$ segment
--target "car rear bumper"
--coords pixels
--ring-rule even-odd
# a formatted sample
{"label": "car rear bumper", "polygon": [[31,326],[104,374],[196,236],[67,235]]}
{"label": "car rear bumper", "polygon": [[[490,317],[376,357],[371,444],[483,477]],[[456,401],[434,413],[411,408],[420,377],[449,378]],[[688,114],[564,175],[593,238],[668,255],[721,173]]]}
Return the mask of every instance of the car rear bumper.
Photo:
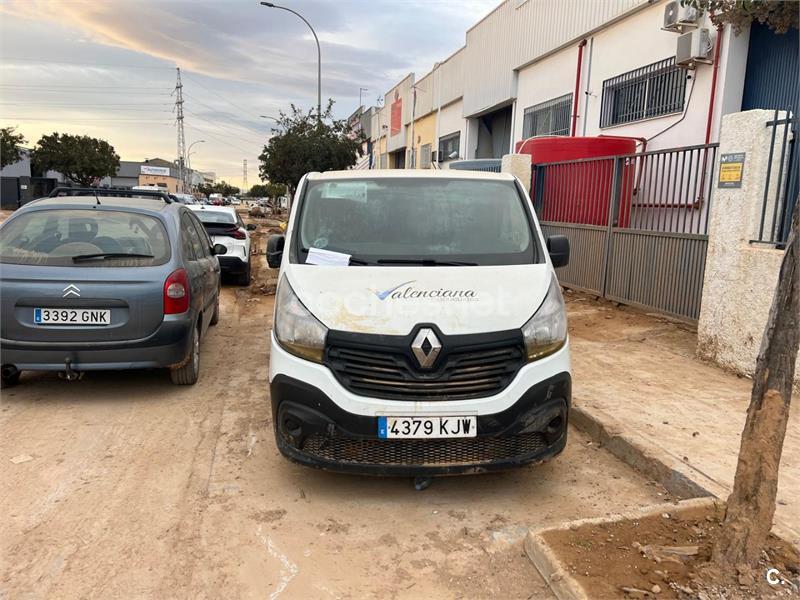
{"label": "car rear bumper", "polygon": [[114,342],[95,341],[86,343],[78,342],[30,342],[0,339],[0,359],[3,365],[13,364],[20,370],[63,371],[68,358],[72,370],[81,371],[131,369],[168,367],[182,363],[188,357],[192,328],[196,320],[191,312],[179,315],[167,315],[157,330],[146,338]]}
{"label": "car rear bumper", "polygon": [[471,438],[386,440],[378,437],[378,417],[354,414],[344,410],[318,388],[285,375],[276,375],[271,384],[271,400],[276,442],[282,454],[295,462],[329,471],[382,475],[419,476],[485,472],[502,470],[548,459],[560,453],[566,445],[568,416],[571,399],[571,379],[569,373],[564,372],[539,382],[528,389],[509,407],[497,413],[477,415],[477,437]]}
{"label": "car rear bumper", "polygon": [[237,256],[220,255],[218,256],[221,269],[225,273],[244,273],[247,267],[248,262],[243,257]]}

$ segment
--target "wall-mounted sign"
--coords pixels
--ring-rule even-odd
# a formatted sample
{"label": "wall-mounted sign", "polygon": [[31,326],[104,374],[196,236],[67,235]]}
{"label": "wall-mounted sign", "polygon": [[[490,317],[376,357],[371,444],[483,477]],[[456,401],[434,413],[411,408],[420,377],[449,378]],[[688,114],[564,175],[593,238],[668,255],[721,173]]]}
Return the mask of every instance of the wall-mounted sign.
{"label": "wall-mounted sign", "polygon": [[161,167],[146,165],[141,165],[140,169],[140,173],[144,175],[152,175],[163,176],[170,177],[170,169],[166,167]]}
{"label": "wall-mounted sign", "polygon": [[394,99],[391,105],[390,122],[390,135],[393,136],[400,133],[402,124],[402,99],[397,90],[395,90]]}
{"label": "wall-mounted sign", "polygon": [[728,154],[721,154],[720,161],[718,188],[741,188],[745,158],[746,153],[730,153]]}

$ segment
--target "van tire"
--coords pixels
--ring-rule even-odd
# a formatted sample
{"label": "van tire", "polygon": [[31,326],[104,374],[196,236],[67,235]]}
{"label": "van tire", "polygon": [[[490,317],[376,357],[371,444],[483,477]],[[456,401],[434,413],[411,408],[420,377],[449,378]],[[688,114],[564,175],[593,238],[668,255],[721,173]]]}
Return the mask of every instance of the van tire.
{"label": "van tire", "polygon": [[181,367],[175,368],[170,370],[170,376],[173,384],[180,385],[192,385],[196,383],[199,377],[199,371],[200,367],[199,354],[200,336],[199,325],[193,329],[189,355],[186,362]]}
{"label": "van tire", "polygon": [[210,322],[210,326],[217,325],[219,321],[220,301],[219,297],[220,289],[218,288],[217,292],[217,296],[215,301],[214,310]]}

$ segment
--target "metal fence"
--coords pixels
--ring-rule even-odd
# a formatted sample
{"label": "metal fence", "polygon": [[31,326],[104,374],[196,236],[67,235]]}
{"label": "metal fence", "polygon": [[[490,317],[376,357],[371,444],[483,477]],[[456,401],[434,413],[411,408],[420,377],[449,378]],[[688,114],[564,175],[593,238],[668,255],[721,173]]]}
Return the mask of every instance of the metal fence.
{"label": "metal fence", "polygon": [[569,161],[535,166],[533,178],[534,203],[545,234],[567,234],[571,245],[571,264],[558,270],[560,282],[566,286],[587,291],[617,301],[661,312],[688,321],[696,321],[699,316],[707,242],[707,231],[717,145],[713,144],[610,157]]}
{"label": "metal fence", "polygon": [[785,112],[783,118],[779,118],[779,110],[775,110],[773,118],[765,124],[771,129],[771,139],[758,232],[751,242],[773,245],[778,248],[784,248],[788,238],[792,215],[797,204],[800,193],[800,153],[797,148],[798,118],[791,110]]}
{"label": "metal fence", "polygon": [[457,170],[465,170],[501,173],[501,159],[472,159],[469,160],[452,161],[447,168]]}

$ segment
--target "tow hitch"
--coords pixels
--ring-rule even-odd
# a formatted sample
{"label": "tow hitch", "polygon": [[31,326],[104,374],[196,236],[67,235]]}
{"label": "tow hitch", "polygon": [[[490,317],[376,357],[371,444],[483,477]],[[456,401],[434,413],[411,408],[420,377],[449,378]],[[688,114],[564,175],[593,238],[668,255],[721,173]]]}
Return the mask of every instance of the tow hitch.
{"label": "tow hitch", "polygon": [[71,360],[68,356],[65,360],[65,370],[59,373],[59,377],[68,381],[73,381],[81,379],[85,373],[73,370],[71,364]]}

